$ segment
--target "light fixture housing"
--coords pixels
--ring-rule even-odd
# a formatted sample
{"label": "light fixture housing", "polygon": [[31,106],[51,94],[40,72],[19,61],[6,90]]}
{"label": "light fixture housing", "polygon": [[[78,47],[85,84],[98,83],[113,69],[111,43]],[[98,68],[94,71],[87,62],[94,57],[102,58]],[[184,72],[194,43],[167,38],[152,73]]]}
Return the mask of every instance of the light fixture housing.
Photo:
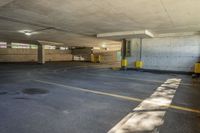
{"label": "light fixture housing", "polygon": [[22,33],[26,35],[26,36],[30,36],[34,34],[31,30],[21,30],[17,32]]}
{"label": "light fixture housing", "polygon": [[106,44],[104,42],[101,46],[102,48],[106,48]]}
{"label": "light fixture housing", "polygon": [[25,32],[24,34],[27,36],[31,36],[33,34],[30,32]]}

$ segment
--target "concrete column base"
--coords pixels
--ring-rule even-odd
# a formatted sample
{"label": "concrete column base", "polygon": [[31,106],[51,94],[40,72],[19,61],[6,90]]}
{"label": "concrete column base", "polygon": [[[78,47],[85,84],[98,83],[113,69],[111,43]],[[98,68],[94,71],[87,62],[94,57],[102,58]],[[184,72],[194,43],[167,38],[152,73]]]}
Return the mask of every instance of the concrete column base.
{"label": "concrete column base", "polygon": [[38,46],[38,64],[45,64],[45,46],[40,44]]}
{"label": "concrete column base", "polygon": [[13,42],[9,41],[7,43],[7,48],[12,48],[12,43]]}

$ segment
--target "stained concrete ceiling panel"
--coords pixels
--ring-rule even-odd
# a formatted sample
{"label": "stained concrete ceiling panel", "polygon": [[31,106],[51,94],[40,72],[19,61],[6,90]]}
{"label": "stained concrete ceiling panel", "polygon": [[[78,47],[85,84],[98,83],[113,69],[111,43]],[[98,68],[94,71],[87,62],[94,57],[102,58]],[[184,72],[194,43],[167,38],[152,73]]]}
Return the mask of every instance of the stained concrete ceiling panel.
{"label": "stained concrete ceiling panel", "polygon": [[4,20],[0,19],[0,23],[1,21],[0,26],[0,32],[15,32],[17,33],[21,30],[37,30],[42,28],[40,27],[27,24],[20,23]]}
{"label": "stained concrete ceiling panel", "polygon": [[175,26],[187,26],[198,25],[199,27],[200,19],[200,1],[198,0],[175,0],[177,1],[171,0],[162,0],[165,7],[171,17],[172,21],[173,22]]}
{"label": "stained concrete ceiling panel", "polygon": [[[53,30],[50,34],[48,30],[43,33],[37,35],[33,35],[30,39],[34,39],[53,40],[61,42],[77,44],[100,43],[97,45],[107,40],[99,40],[95,38],[95,34],[110,32],[135,31],[147,29],[159,34],[162,33],[185,32],[195,31],[195,32],[200,30],[200,7],[199,9],[200,1],[198,0],[100,0],[37,0],[1,0],[0,5],[0,27],[3,30],[15,31],[21,29],[33,29],[44,27],[53,27],[64,30],[64,32]],[[10,38],[19,37],[19,38],[23,35],[18,35],[8,32],[3,34]],[[19,22],[12,25],[10,25],[9,19],[17,20]],[[112,41],[108,41],[108,43],[113,43]],[[8,18],[8,19],[3,19],[1,17]],[[27,26],[23,23],[27,23]]]}
{"label": "stained concrete ceiling panel", "polygon": [[1,7],[8,4],[9,3],[13,1],[14,0],[1,0],[0,3],[0,7]]}

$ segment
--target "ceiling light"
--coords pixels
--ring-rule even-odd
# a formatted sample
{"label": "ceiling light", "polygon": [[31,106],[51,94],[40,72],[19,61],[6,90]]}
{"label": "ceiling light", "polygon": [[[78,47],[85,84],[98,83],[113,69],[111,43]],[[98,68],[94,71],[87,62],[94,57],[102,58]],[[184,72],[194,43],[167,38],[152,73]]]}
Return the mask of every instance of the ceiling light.
{"label": "ceiling light", "polygon": [[102,44],[102,48],[106,48],[106,44],[104,44],[106,43]]}
{"label": "ceiling light", "polygon": [[17,32],[22,33],[26,35],[26,36],[30,36],[34,34],[31,30],[21,30]]}
{"label": "ceiling light", "polygon": [[100,50],[100,47],[93,47],[93,50]]}
{"label": "ceiling light", "polygon": [[33,34],[29,32],[25,32],[24,34],[28,36],[31,36]]}

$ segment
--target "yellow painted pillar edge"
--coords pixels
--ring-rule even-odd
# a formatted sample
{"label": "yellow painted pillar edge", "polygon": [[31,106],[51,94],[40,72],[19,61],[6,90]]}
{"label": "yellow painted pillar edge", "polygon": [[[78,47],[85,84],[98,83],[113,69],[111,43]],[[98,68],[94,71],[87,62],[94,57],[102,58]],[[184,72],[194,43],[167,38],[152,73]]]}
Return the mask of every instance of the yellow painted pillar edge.
{"label": "yellow painted pillar edge", "polygon": [[127,59],[122,59],[121,62],[121,66],[123,67],[127,67],[128,66],[128,62]]}
{"label": "yellow painted pillar edge", "polygon": [[193,72],[197,73],[200,73],[200,63],[196,63],[195,66],[195,71]]}
{"label": "yellow painted pillar edge", "polygon": [[144,64],[144,62],[143,61],[139,61],[139,60],[135,62],[135,67],[141,69],[139,68],[143,68]]}

